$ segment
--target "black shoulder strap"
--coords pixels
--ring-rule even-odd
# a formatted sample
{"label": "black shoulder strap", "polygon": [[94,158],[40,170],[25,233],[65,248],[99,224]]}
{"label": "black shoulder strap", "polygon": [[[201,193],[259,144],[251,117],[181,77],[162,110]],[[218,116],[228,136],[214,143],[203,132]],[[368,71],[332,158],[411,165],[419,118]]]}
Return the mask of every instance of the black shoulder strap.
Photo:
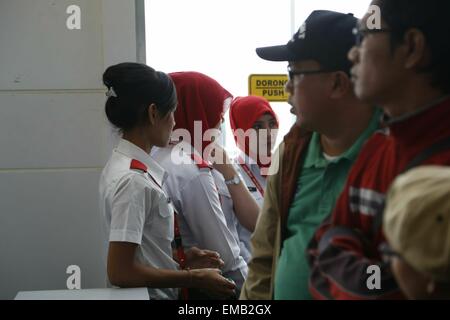
{"label": "black shoulder strap", "polygon": [[[450,137],[448,137],[434,144],[419,154],[410,161],[401,173],[402,174],[420,165],[426,160],[437,154],[442,152],[446,150],[450,150]],[[376,236],[382,226],[384,209],[385,206],[384,203],[374,217],[373,232],[374,236]]]}
{"label": "black shoulder strap", "polygon": [[404,173],[415,167],[419,166],[421,164],[426,160],[434,155],[444,151],[450,149],[450,137],[447,137],[447,138],[443,140],[436,143],[418,155],[412,160],[411,160],[402,172],[403,173]]}

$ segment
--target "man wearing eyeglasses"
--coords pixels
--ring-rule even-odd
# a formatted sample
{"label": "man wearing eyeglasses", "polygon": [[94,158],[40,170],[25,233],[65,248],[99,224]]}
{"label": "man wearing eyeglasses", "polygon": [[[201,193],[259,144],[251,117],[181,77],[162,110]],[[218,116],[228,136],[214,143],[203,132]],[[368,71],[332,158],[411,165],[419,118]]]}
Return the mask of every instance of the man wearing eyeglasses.
{"label": "man wearing eyeglasses", "polygon": [[279,171],[269,177],[263,208],[252,239],[253,255],[249,265],[249,274],[241,294],[241,299],[279,299],[286,300],[311,298],[308,288],[309,269],[305,252],[307,245],[318,226],[329,215],[344,184],[349,170],[366,140],[377,128],[381,114],[369,105],[358,100],[354,94],[350,76],[350,63],[346,57],[355,40],[352,32],[358,20],[353,15],[327,11],[314,11],[287,45],[261,48],[257,49],[257,53],[261,58],[272,61],[288,61],[289,80],[285,88],[290,95],[289,103],[292,107],[291,112],[297,116],[297,121],[272,159],[279,163]]}
{"label": "man wearing eyeglasses", "polygon": [[[447,16],[450,11],[450,2],[438,0],[376,0],[371,4],[379,6],[381,14],[381,29],[368,28],[369,12],[360,22],[356,33],[357,45],[348,53],[353,65],[351,72],[356,94],[362,100],[382,107],[385,113],[384,120],[385,130],[378,132],[367,142],[351,171],[348,180],[332,214],[317,231],[309,247],[308,253],[311,268],[310,289],[316,299],[396,299],[402,297],[389,265],[382,262],[379,248],[387,243],[381,227],[382,215],[384,210],[386,194],[396,176],[414,167],[426,164],[450,166],[450,36],[450,27]],[[406,243],[413,245],[413,241],[405,239]],[[417,233],[423,232],[417,228]]]}

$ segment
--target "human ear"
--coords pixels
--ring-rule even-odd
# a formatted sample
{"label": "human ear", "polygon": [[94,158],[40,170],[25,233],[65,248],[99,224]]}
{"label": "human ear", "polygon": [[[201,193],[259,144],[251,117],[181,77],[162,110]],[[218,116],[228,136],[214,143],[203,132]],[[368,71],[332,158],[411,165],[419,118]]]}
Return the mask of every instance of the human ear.
{"label": "human ear", "polygon": [[158,111],[156,106],[153,102],[148,108],[147,115],[148,120],[151,125],[154,125],[158,116]]}
{"label": "human ear", "polygon": [[407,69],[412,69],[424,66],[427,62],[428,58],[426,40],[424,33],[418,29],[414,28],[409,30],[405,33],[404,40],[404,45],[406,49],[404,67]]}
{"label": "human ear", "polygon": [[348,91],[350,88],[350,80],[347,74],[343,72],[337,72],[333,74],[331,98],[337,99],[341,98],[346,95]]}

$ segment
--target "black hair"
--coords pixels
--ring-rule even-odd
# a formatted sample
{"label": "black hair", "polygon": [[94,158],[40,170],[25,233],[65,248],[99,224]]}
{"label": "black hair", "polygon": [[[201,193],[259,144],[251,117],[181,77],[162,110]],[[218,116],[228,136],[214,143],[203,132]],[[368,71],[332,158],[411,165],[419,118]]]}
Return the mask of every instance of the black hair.
{"label": "black hair", "polygon": [[374,3],[379,6],[381,10],[381,15],[391,31],[391,44],[393,49],[403,42],[404,36],[407,31],[412,28],[416,28],[423,32],[425,36],[427,45],[431,53],[431,60],[428,66],[419,71],[431,74],[433,86],[440,89],[445,93],[450,93],[450,24],[447,17],[450,13],[450,1],[442,0],[378,0]]}
{"label": "black hair", "polygon": [[137,126],[145,124],[148,118],[147,116],[148,108],[151,104],[155,104],[160,115],[163,117],[176,108],[177,103],[177,99],[175,87],[171,78],[165,73],[156,71],[152,68],[146,65],[138,63],[122,63],[107,68],[103,75],[103,82],[109,91],[108,98],[105,107],[106,116],[111,123],[122,131],[127,131]]}

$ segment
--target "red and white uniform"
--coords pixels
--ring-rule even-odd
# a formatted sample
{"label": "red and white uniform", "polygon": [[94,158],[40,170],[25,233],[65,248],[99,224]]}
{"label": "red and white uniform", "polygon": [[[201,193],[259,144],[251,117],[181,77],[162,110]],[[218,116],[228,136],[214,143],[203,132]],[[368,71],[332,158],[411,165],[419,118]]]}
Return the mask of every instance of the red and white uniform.
{"label": "red and white uniform", "polygon": [[[169,175],[163,187],[172,200],[178,214],[180,225],[180,230],[184,247],[188,248],[193,246],[218,252],[225,263],[223,269],[223,275],[234,280],[239,290],[245,280],[248,270],[247,265],[242,255],[236,225],[237,218],[234,213],[232,200],[222,175],[216,170],[212,168],[195,153],[195,157],[191,155],[191,145],[181,142],[176,145],[172,145],[166,148],[155,148],[151,154],[156,161],[162,165]],[[180,153],[176,148],[184,150]]]}
{"label": "red and white uniform", "polygon": [[[117,147],[113,152],[101,175],[99,186],[100,196],[100,207],[105,229],[108,235],[107,246],[109,242],[127,242],[137,244],[136,260],[143,264],[156,268],[176,270],[180,268],[173,258],[171,244],[174,238],[174,210],[167,195],[161,188],[167,176],[164,170],[143,150],[122,138]],[[178,299],[179,294],[178,289],[166,288],[161,289],[149,288],[150,299]]]}
{"label": "red and white uniform", "polygon": [[[259,165],[244,153],[241,150],[238,155],[233,160],[235,168],[238,172],[241,178],[260,208],[262,208],[264,200],[264,193],[266,186],[266,178],[261,175],[261,171]],[[237,229],[244,258],[248,262],[251,257],[251,251],[250,240],[252,233],[244,227],[237,221]]]}

